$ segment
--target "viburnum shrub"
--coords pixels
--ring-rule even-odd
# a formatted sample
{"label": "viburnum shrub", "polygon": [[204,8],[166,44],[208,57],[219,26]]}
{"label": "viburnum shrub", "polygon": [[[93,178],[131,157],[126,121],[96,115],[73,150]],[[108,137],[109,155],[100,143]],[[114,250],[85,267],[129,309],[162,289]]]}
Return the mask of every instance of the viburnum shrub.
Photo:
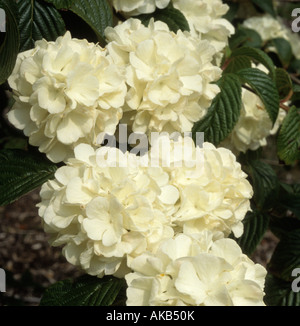
{"label": "viburnum shrub", "polygon": [[[82,273],[81,277],[55,283],[46,290],[40,301],[40,305],[215,306],[300,305],[300,297],[296,271],[300,266],[300,184],[298,179],[300,152],[300,38],[291,28],[293,7],[277,4],[272,1],[172,0],[18,0],[0,0],[0,7],[6,12],[6,33],[0,48],[0,87],[2,103],[0,166],[0,205],[8,205],[33,189],[40,189],[39,215],[50,245],[61,248],[63,256]],[[268,230],[280,241],[265,266],[255,262],[253,255]],[[289,178],[282,177],[289,171]]]}

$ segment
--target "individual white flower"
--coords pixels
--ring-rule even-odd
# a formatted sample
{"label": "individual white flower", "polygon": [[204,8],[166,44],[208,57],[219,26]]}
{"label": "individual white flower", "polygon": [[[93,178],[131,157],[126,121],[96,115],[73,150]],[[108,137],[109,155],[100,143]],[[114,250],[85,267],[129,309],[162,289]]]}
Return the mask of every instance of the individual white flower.
{"label": "individual white flower", "polygon": [[292,32],[290,27],[286,26],[283,20],[279,17],[275,18],[268,14],[263,14],[265,15],[252,17],[245,20],[242,24],[247,28],[255,30],[261,37],[264,43],[265,42],[269,41],[275,38],[282,38],[288,41],[292,47],[292,51],[296,59],[300,59],[300,39],[298,34]]}
{"label": "individual white flower", "polygon": [[117,64],[126,66],[128,90],[124,112],[121,122],[131,127],[134,132],[146,133],[166,131],[170,133],[174,131],[184,132],[192,129],[194,123],[204,116],[213,99],[219,91],[219,87],[213,83],[221,77],[221,69],[213,65],[212,60],[217,50],[206,40],[201,40],[191,37],[189,33],[179,31],[175,34],[169,30],[168,26],[163,22],[151,20],[149,26],[145,27],[140,20],[132,18],[113,28],[107,27],[106,36],[109,43],[107,47],[110,54]]}
{"label": "individual white flower", "polygon": [[19,54],[14,70],[8,81],[13,91],[16,102],[13,108],[8,115],[9,121],[16,127],[23,130],[25,135],[29,137],[29,144],[39,147],[40,152],[46,153],[49,159],[55,162],[60,162],[72,156],[74,147],[78,144],[84,142],[96,145],[97,135],[102,132],[113,134],[122,115],[121,107],[124,103],[126,89],[123,70],[119,67],[114,65],[106,50],[95,44],[82,40],[71,38],[70,32],[66,32],[64,36],[58,38],[55,42],[37,41],[34,49]]}
{"label": "individual white flower", "polygon": [[134,16],[142,14],[147,14],[152,13],[157,9],[155,8],[163,9],[167,7],[170,1],[171,0],[110,0],[115,10],[123,13],[127,16]]}
{"label": "individual white flower", "polygon": [[[68,160],[67,165],[58,169],[55,175],[55,179],[47,182],[43,185],[40,193],[41,199],[39,206],[39,214],[43,221],[45,232],[50,235],[50,243],[54,246],[63,246],[63,254],[70,263],[80,266],[87,274],[100,276],[112,274],[122,278],[128,271],[126,263],[127,254],[131,258],[148,250],[154,250],[162,239],[173,237],[173,231],[170,221],[159,208],[156,204],[156,200],[160,193],[159,185],[143,170],[139,169],[139,157],[133,154],[123,153],[118,149],[102,147],[95,151],[90,145],[81,144],[75,147],[75,158]],[[125,160],[132,163],[124,167],[119,167]],[[114,161],[118,163],[114,167],[110,164]]]}
{"label": "individual white flower", "polygon": [[[250,200],[253,195],[253,190],[247,179],[247,175],[242,171],[241,166],[236,160],[236,158],[230,150],[223,148],[215,148],[215,146],[206,142],[196,147],[192,139],[188,137],[180,138],[174,141],[170,141],[166,138],[161,137],[156,143],[152,144],[149,155],[155,157],[160,154],[160,166],[166,166],[162,169],[169,174],[168,187],[161,187],[161,192],[160,198],[165,199],[163,204],[166,215],[170,216],[178,232],[183,232],[189,234],[194,234],[206,229],[218,232],[223,232],[227,237],[232,231],[236,237],[240,237],[243,232],[243,220],[246,214],[250,209]],[[164,142],[168,142],[170,147],[170,158],[167,158],[167,149],[160,145]],[[156,161],[152,157],[151,161]],[[156,179],[153,174],[152,178]],[[155,151],[155,155],[151,154]]]}
{"label": "individual white flower", "polygon": [[122,12],[127,16],[136,16],[136,15],[152,13],[157,9],[155,8],[163,9],[168,6],[170,0],[110,0],[110,1],[117,12],[118,11]]}
{"label": "individual white flower", "polygon": [[182,12],[188,21],[190,29],[192,35],[198,37],[203,40],[207,40],[215,47],[217,52],[222,51],[228,43],[228,38],[233,34],[235,30],[232,24],[227,20],[223,18],[229,9],[228,5],[223,3],[222,0],[173,0],[174,7]]}
{"label": "individual white flower", "polygon": [[144,253],[133,260],[130,265],[133,271],[125,276],[128,285],[127,294],[127,306],[265,306],[263,300],[266,271],[263,266],[256,264],[243,254],[237,243],[233,239],[219,238],[206,232],[193,237],[181,234],[172,239],[164,240],[156,253]]}
{"label": "individual white flower", "polygon": [[277,120],[273,126],[273,124],[265,107],[260,98],[255,94],[243,88],[242,93],[242,101],[243,105],[241,111],[240,117],[232,132],[221,145],[232,150],[237,155],[241,152],[245,153],[248,150],[256,150],[261,147],[267,145],[267,138],[271,135],[276,134],[282,123],[286,115],[286,112],[280,108]]}

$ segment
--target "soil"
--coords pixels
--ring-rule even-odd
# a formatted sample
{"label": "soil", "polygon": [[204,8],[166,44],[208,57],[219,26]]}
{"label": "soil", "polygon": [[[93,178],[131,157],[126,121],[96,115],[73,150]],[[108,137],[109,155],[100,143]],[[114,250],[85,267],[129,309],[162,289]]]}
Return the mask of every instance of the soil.
{"label": "soil", "polygon": [[21,198],[12,204],[0,208],[0,268],[4,269],[6,273],[6,293],[0,293],[0,305],[7,305],[14,306],[16,305],[35,306],[39,305],[40,300],[46,288],[55,282],[69,278],[74,278],[80,275],[79,270],[75,267],[67,262],[61,253],[61,248],[54,248],[49,245],[47,236],[43,230],[36,205],[39,201],[39,189]]}

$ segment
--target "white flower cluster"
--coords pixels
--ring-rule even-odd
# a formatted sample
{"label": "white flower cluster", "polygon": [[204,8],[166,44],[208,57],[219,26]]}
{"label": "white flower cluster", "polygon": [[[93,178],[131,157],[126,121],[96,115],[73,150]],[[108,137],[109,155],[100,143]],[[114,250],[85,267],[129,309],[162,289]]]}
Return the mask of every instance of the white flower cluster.
{"label": "white flower cluster", "polygon": [[229,9],[228,5],[223,3],[222,0],[172,0],[174,7],[182,12],[186,18],[189,24],[191,34],[203,40],[207,40],[215,47],[218,52],[222,51],[228,43],[229,38],[235,31],[233,25],[227,20],[223,18]]}
{"label": "white flower cluster", "polygon": [[106,133],[113,135],[120,120],[135,132],[142,132],[148,134],[154,131],[181,132],[191,131],[193,124],[205,115],[208,107],[220,88],[213,83],[221,77],[221,69],[211,63],[216,50],[206,41],[202,41],[180,31],[176,34],[170,31],[166,24],[152,21],[149,27],[145,27],[139,19],[130,19],[114,28],[107,28],[106,34],[109,42],[105,49],[84,40],[72,39],[69,31],[55,42],[37,41],[35,48],[19,55],[15,68],[9,79],[9,83],[14,92],[16,102],[8,117],[11,123],[18,128],[23,130],[31,145],[38,146],[40,151],[46,153],[49,159],[55,162],[64,161],[73,155],[74,147],[82,142],[95,145],[102,141],[96,136]]}
{"label": "white flower cluster", "polygon": [[54,162],[59,162],[73,156],[73,150],[76,145],[83,142],[96,144],[98,134],[102,132],[114,133],[122,115],[121,107],[124,103],[126,91],[125,79],[122,69],[113,63],[106,50],[95,44],[83,40],[73,39],[68,31],[63,37],[59,37],[55,42],[37,41],[34,49],[19,54],[14,70],[8,81],[14,92],[15,102],[13,109],[8,114],[9,121],[16,127],[24,131],[31,145],[38,146],[40,151],[47,154],[48,158]]}
{"label": "white flower cluster", "polygon": [[261,37],[264,43],[265,42],[269,41],[275,38],[282,38],[288,41],[291,45],[293,54],[296,59],[300,59],[300,39],[297,33],[293,33],[291,29],[285,25],[284,21],[279,17],[275,18],[268,14],[265,14],[261,16],[255,16],[247,19],[242,23],[247,28],[255,30]]}
{"label": "white flower cluster", "polygon": [[[200,242],[205,240],[207,236],[199,236],[204,232],[223,238],[233,231],[237,237],[243,233],[242,221],[249,208],[249,201],[252,196],[252,188],[235,157],[229,150],[222,148],[217,149],[209,143],[204,143],[203,148],[192,148],[190,156],[195,158],[198,150],[203,160],[200,165],[177,168],[171,167],[144,167],[138,162],[144,158],[113,148],[100,148],[95,151],[90,145],[80,144],[75,149],[75,158],[69,159],[66,166],[59,168],[55,175],[55,179],[44,184],[40,193],[42,200],[39,206],[39,213],[42,218],[45,231],[52,236],[50,240],[53,246],[63,246],[63,253],[69,262],[79,266],[89,274],[100,277],[111,274],[121,278],[127,275],[129,283],[128,302],[140,299],[131,290],[138,285],[146,291],[152,291],[153,282],[144,277],[140,280],[132,282],[132,277],[137,274],[127,274],[131,271],[142,273],[144,265],[139,265],[145,257],[156,257],[159,261],[159,248],[175,237],[185,234],[186,239],[194,234],[198,234]],[[211,263],[210,268],[215,268],[215,262],[222,265],[216,290],[220,292],[224,276],[230,274],[232,287],[228,286],[228,291],[234,291],[241,286],[240,291],[250,291],[252,286],[247,287],[244,279],[247,273],[249,261],[236,255],[238,245],[231,239],[230,245],[235,248],[231,255],[236,256],[237,261],[230,261],[231,265],[219,258],[207,258]],[[99,165],[99,160],[104,151],[108,154],[114,151],[117,162],[129,161],[128,167]],[[218,301],[204,299],[203,294],[198,293],[204,301],[198,299],[185,301],[183,293],[175,300],[170,292],[164,295],[173,304],[179,304],[182,300],[188,304],[214,304]],[[171,161],[175,164],[180,155],[175,149],[181,145],[182,138],[171,143],[173,149]],[[194,260],[202,259],[193,256],[189,249],[182,248],[186,255],[177,258],[185,257],[188,264],[194,264]],[[260,301],[263,294],[262,290],[257,288],[251,299]],[[228,294],[227,303],[239,304],[243,301],[234,301],[233,294]],[[168,273],[168,266],[162,265],[157,274]],[[157,142],[146,155],[151,155],[151,150],[159,152]],[[154,304],[151,300],[143,299],[139,304]],[[171,277],[174,283],[179,274],[177,270]],[[208,252],[204,256],[214,256],[214,252],[207,247]],[[192,246],[198,253],[202,252],[195,242]],[[155,303],[159,302],[161,296],[154,293]],[[202,278],[210,271],[203,270]],[[240,283],[234,283],[235,272],[239,277],[235,281]],[[240,275],[243,266],[246,270]],[[210,283],[204,286],[214,286]],[[232,297],[232,303],[228,298]],[[234,294],[238,297],[243,295]]]}
{"label": "white flower cluster", "polygon": [[145,305],[160,306],[263,306],[264,284],[266,271],[261,265],[253,263],[246,255],[242,254],[241,250],[235,241],[227,238],[219,238],[209,232],[204,232],[194,236],[180,234],[173,239],[164,240],[155,254],[149,253],[144,253],[132,261],[131,266],[134,272],[126,275],[126,279],[129,286],[127,292],[127,306],[141,306]]}
{"label": "white flower cluster", "polygon": [[107,48],[115,63],[126,67],[126,81],[129,88],[126,98],[122,123],[127,124],[135,132],[149,133],[165,131],[171,133],[175,131],[184,132],[191,131],[193,124],[205,115],[213,99],[219,91],[219,87],[211,83],[218,80],[221,75],[221,69],[211,63],[217,50],[206,40],[202,41],[180,31],[176,34],[170,31],[166,23],[151,21],[148,27],[144,26],[140,20],[131,18],[118,26],[106,29],[106,37],[109,42]]}

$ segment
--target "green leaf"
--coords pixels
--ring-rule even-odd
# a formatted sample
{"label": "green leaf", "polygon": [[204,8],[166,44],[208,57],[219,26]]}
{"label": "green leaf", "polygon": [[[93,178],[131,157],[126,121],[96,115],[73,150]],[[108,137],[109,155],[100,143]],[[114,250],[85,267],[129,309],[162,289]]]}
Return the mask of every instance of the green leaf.
{"label": "green leaf", "polygon": [[236,240],[239,245],[244,253],[249,256],[255,251],[258,245],[261,241],[267,230],[269,225],[269,216],[256,210],[248,213],[243,221],[244,227],[244,232],[242,236]]}
{"label": "green leaf", "polygon": [[270,220],[269,227],[272,232],[276,237],[280,239],[284,236],[285,236],[290,232],[297,229],[300,229],[300,220],[293,217],[276,217],[272,216]]}
{"label": "green leaf", "polygon": [[104,32],[107,26],[113,26],[113,17],[111,8],[106,0],[77,0],[70,4],[72,5],[68,8],[82,19],[92,28],[96,35],[99,40],[104,40],[105,36]]}
{"label": "green leaf", "polygon": [[18,27],[18,10],[17,5],[15,1],[7,0],[0,0],[0,7],[5,11],[6,15],[6,33],[4,41],[0,48],[0,85],[5,82],[12,72],[15,65],[17,56],[19,52],[19,47],[20,39]]}
{"label": "green leaf", "polygon": [[279,96],[274,82],[267,74],[260,70],[255,68],[246,69],[240,70],[237,74],[240,78],[242,83],[250,85],[250,86],[259,97],[262,101],[267,111],[272,122],[275,123],[277,119],[279,111]]}
{"label": "green leaf", "polygon": [[235,49],[232,53],[230,58],[234,58],[238,56],[246,56],[254,62],[263,64],[270,72],[272,79],[275,75],[275,67],[273,62],[271,58],[263,51],[262,50],[250,47],[240,47],[242,48]]}
{"label": "green leaf", "polygon": [[19,23],[20,37],[20,52],[25,51],[34,47],[35,41],[40,40],[44,38],[48,41],[55,41],[57,37],[62,36],[65,32],[65,25],[63,20],[56,8],[51,5],[39,1],[33,0],[19,0],[18,3],[20,19]]}
{"label": "green leaf", "polygon": [[230,49],[234,49],[241,46],[249,47],[260,48],[262,47],[263,43],[262,39],[259,33],[252,29],[246,28],[243,26],[238,26],[238,29],[237,27],[234,35],[230,37],[229,42]]}
{"label": "green leaf", "polygon": [[300,85],[294,84],[293,87],[293,95],[291,99],[292,102],[299,101],[300,101]]}
{"label": "green leaf", "polygon": [[277,15],[275,9],[274,10],[273,0],[252,0],[252,2],[265,12],[270,14],[271,15],[276,18]]}
{"label": "green leaf", "polygon": [[297,74],[300,74],[300,61],[299,59],[295,59],[290,63],[289,70],[290,71],[292,71]]}
{"label": "green leaf", "polygon": [[70,280],[59,281],[48,288],[45,292],[40,303],[41,306],[109,306],[113,304],[121,290],[125,285],[124,279],[120,279],[110,276],[106,276],[102,278],[99,278],[88,275],[84,275],[72,281]]}
{"label": "green leaf", "polygon": [[282,65],[285,69],[289,67],[290,64],[293,57],[293,53],[291,45],[286,39],[280,38],[277,38],[270,40],[267,45],[267,48],[275,48],[275,53],[277,54],[280,61]]}
{"label": "green leaf", "polygon": [[168,8],[162,9],[157,9],[154,13],[150,14],[144,14],[134,17],[140,19],[145,26],[149,26],[148,25],[152,17],[156,21],[158,20],[163,22],[167,24],[170,30],[174,32],[175,33],[179,30],[186,31],[190,31],[189,25],[187,20],[181,11],[171,6],[166,7]]}
{"label": "green leaf", "polygon": [[281,183],[280,186],[279,202],[281,206],[287,210],[288,210],[295,214],[295,216],[299,218],[300,220],[300,184],[289,184]]}
{"label": "green leaf", "polygon": [[300,267],[300,229],[296,229],[286,234],[281,237],[280,241],[276,247],[269,264],[268,265],[268,269],[275,275],[286,281],[292,281],[292,271],[295,269]]}
{"label": "green leaf", "polygon": [[290,281],[285,281],[274,276],[269,273],[266,278],[265,287],[265,292],[266,294],[264,299],[266,306],[277,306],[275,307],[284,306],[300,306],[300,292],[293,292],[291,285],[292,285]]}
{"label": "green leaf", "polygon": [[238,12],[239,8],[239,4],[237,3],[232,2],[230,1],[227,5],[229,6],[229,10],[227,12],[223,17],[224,18],[231,22],[233,21],[236,16],[236,15]]}
{"label": "green leaf", "polygon": [[236,73],[241,70],[244,69],[251,68],[251,60],[246,56],[239,56],[232,58],[229,62],[227,66],[224,70],[224,73]]}
{"label": "green leaf", "polygon": [[205,117],[194,125],[192,132],[195,140],[196,132],[204,132],[205,140],[214,144],[217,145],[225,139],[232,131],[239,118],[242,104],[241,94],[242,90],[240,82],[237,76],[233,74],[225,74],[218,83],[221,91],[214,99]]}
{"label": "green leaf", "polygon": [[0,206],[6,205],[16,200],[23,195],[35,189],[40,186],[45,182],[53,177],[57,167],[47,159],[44,158],[40,153],[34,154],[26,151],[14,149],[6,149],[0,151]]}
{"label": "green leaf", "polygon": [[273,206],[273,202],[277,198],[279,191],[279,182],[276,173],[270,165],[259,160],[255,160],[248,162],[249,174],[251,179],[254,190],[254,194],[253,199],[258,209],[263,209],[265,210]]}
{"label": "green leaf", "polygon": [[294,164],[296,161],[300,159],[300,114],[298,109],[294,106],[290,108],[290,109],[286,117],[283,122],[278,136],[277,143],[278,154],[279,158],[283,161],[288,165]]}
{"label": "green leaf", "polygon": [[276,68],[275,75],[275,79],[276,85],[279,95],[280,100],[286,99],[289,95],[292,95],[293,89],[293,84],[291,79],[289,75],[285,69],[280,68]]}
{"label": "green leaf", "polygon": [[44,0],[47,1],[48,3],[52,3],[57,9],[69,9],[71,6],[76,0]]}

